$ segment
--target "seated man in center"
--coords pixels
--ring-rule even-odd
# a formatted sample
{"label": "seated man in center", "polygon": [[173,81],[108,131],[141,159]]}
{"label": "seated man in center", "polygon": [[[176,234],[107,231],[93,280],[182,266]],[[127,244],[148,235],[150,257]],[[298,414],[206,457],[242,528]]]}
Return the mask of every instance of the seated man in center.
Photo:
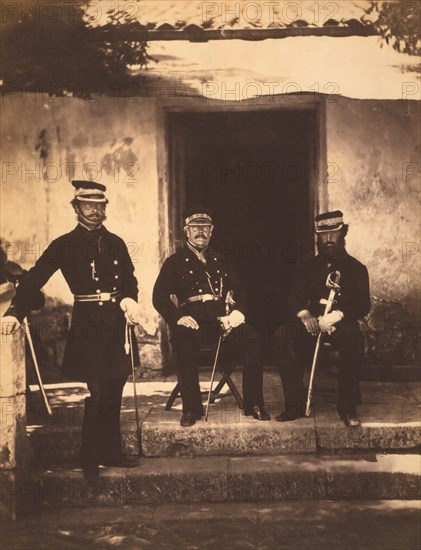
{"label": "seated man in center", "polygon": [[[200,349],[212,345],[215,349],[221,330],[225,331],[221,348],[220,361],[221,365],[236,361],[241,353],[243,357],[243,386],[244,414],[259,420],[271,420],[264,407],[263,390],[263,372],[256,339],[247,338],[248,328],[245,321],[242,293],[239,282],[233,270],[222,256],[209,246],[213,229],[212,218],[208,210],[201,208],[192,210],[186,213],[184,223],[186,242],[185,246],[165,260],[155,284],[153,292],[153,305],[169,325],[176,358],[176,366],[183,406],[183,412],[180,423],[183,426],[191,426],[204,415],[197,366]],[[178,308],[171,299],[171,295],[176,295],[179,304]],[[228,303],[231,312],[225,311]]]}

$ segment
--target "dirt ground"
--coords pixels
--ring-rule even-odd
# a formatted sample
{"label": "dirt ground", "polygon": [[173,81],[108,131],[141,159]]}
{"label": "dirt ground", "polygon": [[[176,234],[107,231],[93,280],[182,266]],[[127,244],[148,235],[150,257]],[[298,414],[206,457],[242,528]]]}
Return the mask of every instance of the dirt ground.
{"label": "dirt ground", "polygon": [[163,550],[242,550],[246,549],[265,550],[311,550],[328,548],[334,550],[418,550],[421,544],[420,535],[420,510],[418,501],[327,501],[321,502],[301,501],[286,503],[184,505],[145,507],[46,509],[34,513],[24,520],[2,526],[1,547],[10,550],[102,549],[121,548],[128,550],[158,549]]}

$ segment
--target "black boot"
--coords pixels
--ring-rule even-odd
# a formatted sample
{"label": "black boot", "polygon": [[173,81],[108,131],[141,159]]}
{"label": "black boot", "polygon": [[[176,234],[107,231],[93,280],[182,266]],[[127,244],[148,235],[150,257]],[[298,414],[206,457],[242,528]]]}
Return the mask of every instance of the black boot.
{"label": "black boot", "polygon": [[84,404],[84,413],[81,434],[81,445],[79,457],[85,479],[93,479],[98,477],[99,469],[99,462],[97,453],[98,443],[98,426],[99,414],[98,407],[94,400],[90,397],[86,397]]}

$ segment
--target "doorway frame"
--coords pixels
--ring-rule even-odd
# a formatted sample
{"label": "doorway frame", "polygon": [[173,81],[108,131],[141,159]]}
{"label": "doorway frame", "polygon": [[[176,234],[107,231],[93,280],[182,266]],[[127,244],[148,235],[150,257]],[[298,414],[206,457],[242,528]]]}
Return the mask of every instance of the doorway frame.
{"label": "doorway frame", "polygon": [[[160,100],[157,112],[157,124],[162,131],[158,142],[159,210],[158,214],[160,241],[160,260],[162,264],[165,259],[176,250],[175,237],[179,231],[180,220],[176,218],[172,210],[177,191],[175,173],[171,157],[171,139],[170,116],[175,113],[180,114],[239,112],[288,111],[308,111],[314,113],[315,127],[315,136],[314,147],[311,153],[311,163],[308,188],[309,211],[313,217],[322,209],[326,209],[328,204],[328,192],[327,187],[328,177],[326,128],[326,98],[322,95],[312,94],[293,94],[260,98],[259,102],[249,101],[236,102],[230,101],[222,102],[201,97],[180,97]],[[174,359],[169,341],[169,332],[166,323],[161,321],[161,348],[164,371],[172,367]],[[315,242],[312,220],[309,220],[309,242]]]}

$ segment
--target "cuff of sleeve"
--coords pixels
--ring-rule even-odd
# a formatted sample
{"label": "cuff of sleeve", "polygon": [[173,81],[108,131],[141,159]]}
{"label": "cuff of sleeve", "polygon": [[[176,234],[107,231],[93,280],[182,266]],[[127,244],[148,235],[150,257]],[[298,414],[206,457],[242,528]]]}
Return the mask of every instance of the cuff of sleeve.
{"label": "cuff of sleeve", "polygon": [[300,319],[306,315],[311,315],[310,311],[307,309],[302,309],[304,310],[301,310],[295,315]]}
{"label": "cuff of sleeve", "polygon": [[12,316],[18,319],[19,323],[22,323],[24,318],[26,317],[26,314],[14,305],[11,305],[6,311],[3,315],[3,317],[10,316]]}
{"label": "cuff of sleeve", "polygon": [[134,307],[137,307],[138,305],[136,301],[133,298],[129,297],[124,297],[120,302],[120,307],[123,311],[127,311],[128,307],[130,307],[130,305]]}

